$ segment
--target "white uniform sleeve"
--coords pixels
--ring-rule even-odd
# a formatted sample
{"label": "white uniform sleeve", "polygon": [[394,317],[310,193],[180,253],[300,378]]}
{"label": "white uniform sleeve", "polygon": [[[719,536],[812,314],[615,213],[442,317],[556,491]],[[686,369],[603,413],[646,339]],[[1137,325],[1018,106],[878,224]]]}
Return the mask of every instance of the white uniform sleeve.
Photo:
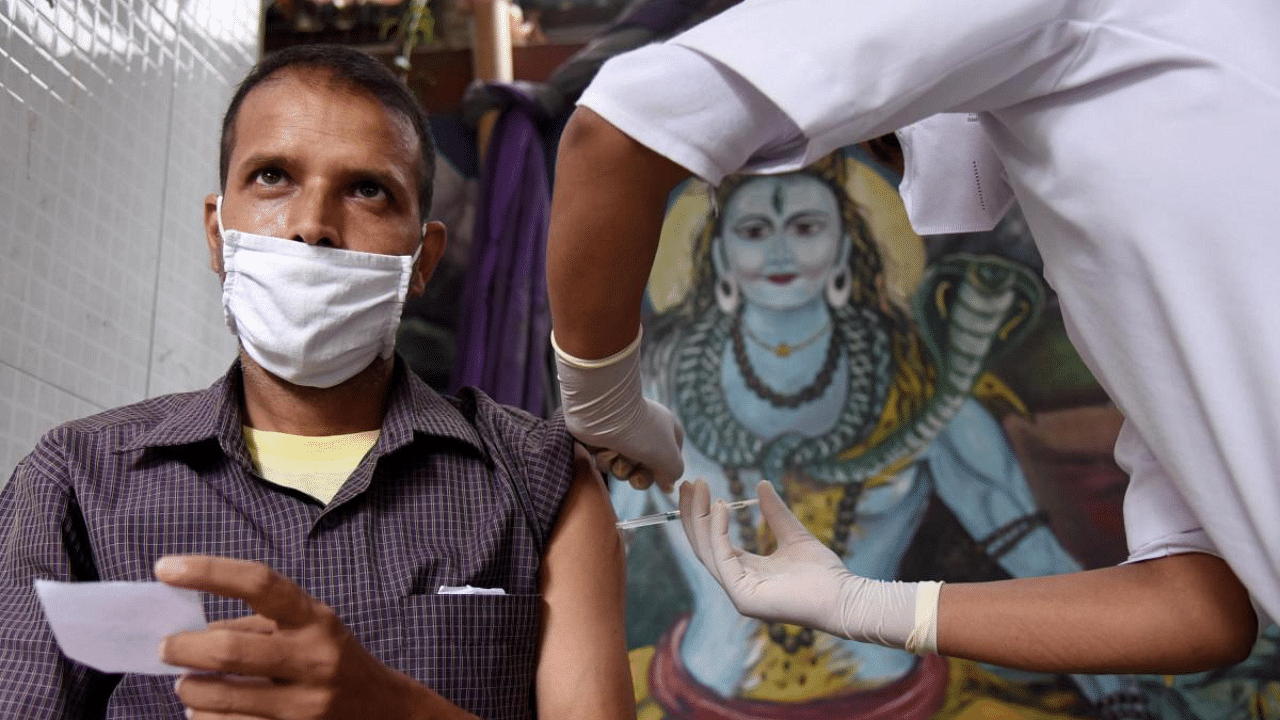
{"label": "white uniform sleeve", "polygon": [[932,0],[876,0],[852,5],[845,0],[746,0],[667,42],[697,54],[680,56],[667,48],[647,47],[616,57],[604,66],[580,101],[643,143],[713,183],[733,171],[784,172],[801,168],[837,149],[890,132],[940,112],[969,112],[996,108],[1041,94],[1054,86],[1088,29],[1061,17],[1062,6],[1070,0],[1008,0],[974,3],[937,3]]}
{"label": "white uniform sleeve", "polygon": [[[804,151],[804,136],[786,114],[741,77],[711,59],[678,45],[653,45],[616,57],[605,65],[579,101],[630,136],[712,184],[741,168],[758,172],[794,170],[795,153]],[[1013,203],[1013,196],[1000,163],[973,114],[941,113],[899,130],[907,169],[899,189],[914,229],[921,234],[990,231]],[[723,128],[738,128],[736,133],[724,134]],[[653,87],[671,88],[662,92],[652,92]],[[679,83],[664,78],[680,77]]]}
{"label": "white uniform sleeve", "polygon": [[1116,443],[1116,460],[1131,478],[1124,499],[1125,530],[1129,551],[1128,562],[1135,562],[1189,552],[1201,552],[1221,556],[1205,532],[1196,516],[1131,423],[1125,421]]}
{"label": "white uniform sleeve", "polygon": [[776,105],[738,76],[703,55],[679,46],[654,44],[618,56],[605,63],[578,101],[642,144],[716,186],[724,176],[745,167],[754,157],[768,158],[770,145],[780,156],[803,143],[799,130]]}
{"label": "white uniform sleeve", "polygon": [[[1115,454],[1119,465],[1131,475],[1124,499],[1124,515],[1129,554],[1126,564],[1184,553],[1200,552],[1226,559],[1209,537],[1194,513],[1133,426],[1125,421],[1117,441]],[[1250,599],[1257,617],[1259,637],[1272,619],[1251,591]]]}

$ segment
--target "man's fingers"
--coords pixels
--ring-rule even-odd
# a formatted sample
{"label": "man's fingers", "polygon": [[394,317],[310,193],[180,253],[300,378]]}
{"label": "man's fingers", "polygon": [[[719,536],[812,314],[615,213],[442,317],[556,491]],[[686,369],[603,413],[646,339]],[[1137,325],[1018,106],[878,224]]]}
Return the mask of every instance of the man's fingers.
{"label": "man's fingers", "polygon": [[299,698],[283,698],[278,685],[267,678],[238,676],[188,674],[179,679],[175,686],[177,696],[189,710],[189,717],[198,720],[203,717],[230,718],[255,718],[280,717],[288,708],[280,706],[286,703],[296,709]]}
{"label": "man's fingers", "polygon": [[307,677],[323,664],[312,659],[314,648],[301,646],[295,639],[282,634],[269,634],[214,628],[201,631],[185,631],[166,637],[161,646],[161,659],[170,664],[200,671],[285,680],[295,680]]}
{"label": "man's fingers", "polygon": [[299,627],[311,621],[313,616],[313,600],[309,595],[290,580],[262,563],[214,556],[187,555],[162,557],[155,565],[156,578],[170,585],[245,600],[253,610],[266,618],[276,621],[282,628]]}
{"label": "man's fingers", "polygon": [[264,634],[274,633],[278,628],[277,622],[256,614],[233,619],[216,621],[208,623],[208,629],[223,629]]}

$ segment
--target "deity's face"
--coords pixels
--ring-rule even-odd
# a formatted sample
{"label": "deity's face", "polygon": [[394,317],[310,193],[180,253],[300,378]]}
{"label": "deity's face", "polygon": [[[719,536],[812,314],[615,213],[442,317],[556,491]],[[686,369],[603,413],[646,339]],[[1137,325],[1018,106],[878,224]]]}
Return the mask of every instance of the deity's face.
{"label": "deity's face", "polygon": [[718,272],[736,282],[745,301],[768,309],[783,310],[795,309],[820,301],[828,277],[845,261],[842,251],[844,245],[840,209],[832,190],[819,179],[803,174],[756,177],[741,185],[725,203],[719,241],[724,255],[716,259]]}

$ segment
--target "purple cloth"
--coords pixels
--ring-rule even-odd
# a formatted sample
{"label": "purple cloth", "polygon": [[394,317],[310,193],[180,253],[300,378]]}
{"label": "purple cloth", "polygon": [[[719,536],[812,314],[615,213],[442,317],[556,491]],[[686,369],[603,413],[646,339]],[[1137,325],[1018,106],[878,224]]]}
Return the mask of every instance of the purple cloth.
{"label": "purple cloth", "polygon": [[614,22],[610,29],[632,26],[639,26],[650,30],[658,36],[668,35],[686,25],[691,18],[715,4],[717,0],[647,0],[649,1],[628,6],[618,20]]}
{"label": "purple cloth", "polygon": [[[241,430],[239,367],[205,391],[160,397],[66,424],[49,432],[18,466],[0,498],[0,718],[183,719],[183,710],[172,690],[173,677],[101,674],[66,658],[58,649],[36,599],[32,580],[151,580],[153,563],[164,554],[204,553],[261,561],[275,568],[332,607],[373,655],[483,718],[533,719],[534,683],[541,629],[540,560],[571,478],[572,442],[559,417],[545,422],[471,391],[450,402],[435,393],[399,362],[379,438],[329,506],[256,477]],[[243,602],[205,595],[205,612],[211,622],[250,614]],[[504,588],[506,595],[438,595],[440,585]]]}
{"label": "purple cloth", "polygon": [[522,408],[536,415],[547,415],[550,319],[545,280],[545,254],[550,205],[549,183],[542,139],[535,120],[543,114],[532,97],[511,85],[491,84],[488,89],[509,99],[494,128],[483,167],[472,249],[459,310],[457,357],[452,388],[476,386],[502,403]]}

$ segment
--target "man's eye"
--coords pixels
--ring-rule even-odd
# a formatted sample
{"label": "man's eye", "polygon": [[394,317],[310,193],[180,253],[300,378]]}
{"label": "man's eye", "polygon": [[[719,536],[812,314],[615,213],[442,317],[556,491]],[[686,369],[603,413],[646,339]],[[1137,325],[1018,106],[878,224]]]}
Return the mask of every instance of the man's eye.
{"label": "man's eye", "polygon": [[358,183],[355,188],[356,194],[360,197],[368,199],[374,199],[382,197],[385,193],[384,188],[375,182],[367,181]]}
{"label": "man's eye", "polygon": [[284,178],[283,172],[274,168],[266,168],[261,170],[257,174],[258,182],[265,185],[276,185],[282,182]]}

